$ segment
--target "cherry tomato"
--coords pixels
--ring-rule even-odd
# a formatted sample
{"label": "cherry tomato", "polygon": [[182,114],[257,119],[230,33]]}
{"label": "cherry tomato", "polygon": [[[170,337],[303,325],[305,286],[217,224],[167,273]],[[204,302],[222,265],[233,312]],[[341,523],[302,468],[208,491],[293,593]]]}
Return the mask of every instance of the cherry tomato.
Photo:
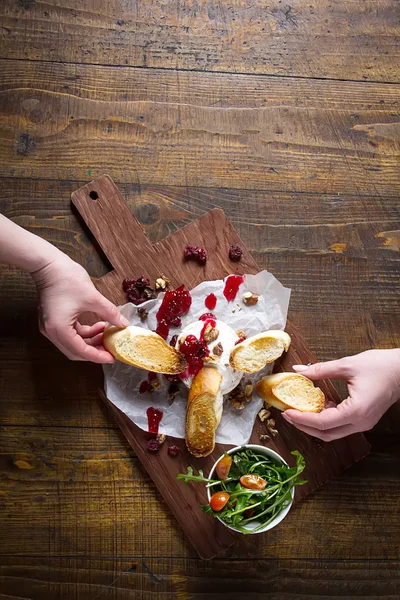
{"label": "cherry tomato", "polygon": [[262,490],[266,488],[267,482],[261,477],[257,475],[253,474],[245,474],[240,479],[240,483],[246,488],[254,490]]}
{"label": "cherry tomato", "polygon": [[232,460],[231,456],[227,455],[223,456],[218,462],[216,466],[216,472],[220,480],[226,480],[229,474],[230,468],[231,468]]}
{"label": "cherry tomato", "polygon": [[226,492],[221,491],[219,492],[214,493],[210,500],[210,505],[213,510],[217,512],[221,511],[225,506],[231,496]]}

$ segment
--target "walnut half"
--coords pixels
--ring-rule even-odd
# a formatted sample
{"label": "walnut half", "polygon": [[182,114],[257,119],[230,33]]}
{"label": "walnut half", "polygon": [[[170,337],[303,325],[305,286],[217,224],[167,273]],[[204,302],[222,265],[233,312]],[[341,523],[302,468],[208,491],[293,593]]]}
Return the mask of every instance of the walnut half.
{"label": "walnut half", "polygon": [[257,295],[253,294],[250,292],[245,292],[242,296],[243,301],[247,306],[251,306],[257,304],[258,302],[259,297]]}
{"label": "walnut half", "polygon": [[215,356],[221,356],[223,353],[223,347],[220,341],[219,343],[214,346],[213,351],[212,351]]}
{"label": "walnut half", "polygon": [[214,329],[210,323],[206,326],[206,328],[204,334],[204,340],[208,343],[214,341],[218,338],[219,334],[219,330],[215,328]]}

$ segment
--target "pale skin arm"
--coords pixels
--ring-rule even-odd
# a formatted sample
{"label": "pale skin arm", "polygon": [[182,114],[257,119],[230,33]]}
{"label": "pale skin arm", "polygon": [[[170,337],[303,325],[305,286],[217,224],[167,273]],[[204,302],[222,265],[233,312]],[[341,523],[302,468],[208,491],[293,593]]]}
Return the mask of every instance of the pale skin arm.
{"label": "pale skin arm", "polygon": [[344,379],[347,384],[349,396],[336,406],[329,406],[319,413],[307,413],[294,410],[287,410],[283,413],[283,417],[302,431],[326,441],[330,441],[344,437],[353,433],[366,431],[372,428],[389,408],[400,398],[400,348],[384,350],[370,350],[354,356],[324,363],[320,363],[308,366],[302,365],[293,366],[294,370],[313,380],[328,379]]}
{"label": "pale skin arm", "polygon": [[[113,325],[124,328],[129,322],[121,315],[117,308],[97,291],[85,269],[48,242],[20,227],[0,214],[0,262],[12,265],[30,273],[36,286],[39,299],[39,327],[41,332],[61,350],[70,360],[81,360],[99,363],[112,363],[115,359],[104,348],[102,344],[103,331],[107,321]],[[94,312],[104,319],[91,326],[82,326],[77,319],[83,312]]]}

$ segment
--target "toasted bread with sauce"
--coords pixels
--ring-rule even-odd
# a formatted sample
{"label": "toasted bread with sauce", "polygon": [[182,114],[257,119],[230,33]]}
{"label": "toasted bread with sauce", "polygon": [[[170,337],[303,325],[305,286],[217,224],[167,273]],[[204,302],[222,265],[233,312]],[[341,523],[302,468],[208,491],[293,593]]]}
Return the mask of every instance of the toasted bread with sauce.
{"label": "toasted bread with sauce", "polygon": [[104,331],[103,340],[103,344],[107,351],[111,353],[116,359],[127,364],[149,371],[166,374],[178,374],[183,372],[187,367],[187,363],[184,355],[171,346],[160,336],[154,332],[137,326],[129,326],[125,328],[118,328],[114,326],[110,326]]}

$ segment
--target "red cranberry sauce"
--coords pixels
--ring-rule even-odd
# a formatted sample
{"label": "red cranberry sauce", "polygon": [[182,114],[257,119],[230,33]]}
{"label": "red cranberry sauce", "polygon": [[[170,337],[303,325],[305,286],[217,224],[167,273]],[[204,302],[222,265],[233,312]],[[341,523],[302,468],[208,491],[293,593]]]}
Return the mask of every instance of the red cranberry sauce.
{"label": "red cranberry sauce", "polygon": [[204,321],[210,319],[216,320],[217,317],[212,313],[210,312],[206,312],[208,313],[205,313],[199,317],[199,320]]}
{"label": "red cranberry sauce", "polygon": [[187,361],[188,367],[186,371],[180,376],[183,380],[190,376],[195,376],[200,371],[203,366],[203,359],[209,355],[210,351],[205,341],[197,338],[193,335],[188,335],[180,345],[179,349],[181,353],[183,353]]}
{"label": "red cranberry sauce", "polygon": [[168,337],[170,327],[179,326],[181,323],[180,316],[184,315],[189,311],[192,301],[190,294],[182,285],[175,290],[166,292],[161,305],[156,315],[157,323],[156,333],[165,339]]}
{"label": "red cranberry sauce", "polygon": [[206,305],[207,309],[212,310],[216,307],[217,301],[215,294],[211,293],[205,298],[205,307]]}
{"label": "red cranberry sauce", "polygon": [[239,275],[230,275],[226,280],[224,289],[223,293],[228,302],[232,302],[236,298],[240,285],[244,282],[244,277]]}
{"label": "red cranberry sauce", "polygon": [[152,407],[149,407],[146,412],[148,420],[148,429],[149,433],[158,434],[159,426],[159,424],[163,416],[163,412],[159,410]]}

